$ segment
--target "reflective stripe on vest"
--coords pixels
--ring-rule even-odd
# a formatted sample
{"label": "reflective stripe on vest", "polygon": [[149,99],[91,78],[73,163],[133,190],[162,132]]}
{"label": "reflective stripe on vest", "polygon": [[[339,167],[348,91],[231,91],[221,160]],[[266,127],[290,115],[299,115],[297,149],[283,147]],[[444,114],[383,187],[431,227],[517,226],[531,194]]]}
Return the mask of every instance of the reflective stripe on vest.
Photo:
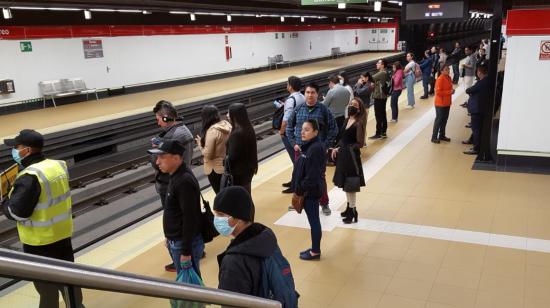
{"label": "reflective stripe on vest", "polygon": [[30,174],[36,176],[42,189],[37,203],[31,216],[26,220],[22,221],[18,221],[17,225],[20,239],[25,244],[38,246],[50,244],[69,237],[72,235],[71,197],[68,181],[67,167],[64,161],[52,160],[44,160],[44,161],[34,164],[26,168],[18,174],[18,177],[26,174]]}

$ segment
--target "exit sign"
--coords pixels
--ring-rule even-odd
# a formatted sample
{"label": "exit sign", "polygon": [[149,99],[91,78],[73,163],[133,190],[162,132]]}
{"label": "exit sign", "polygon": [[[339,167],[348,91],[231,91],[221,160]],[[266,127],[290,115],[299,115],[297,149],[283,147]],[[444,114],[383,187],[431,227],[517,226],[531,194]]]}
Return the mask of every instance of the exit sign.
{"label": "exit sign", "polygon": [[351,4],[352,3],[367,3],[370,1],[368,0],[301,0],[301,5],[335,5],[339,3],[347,3]]}
{"label": "exit sign", "polygon": [[29,41],[25,41],[27,42],[20,42],[20,48],[21,52],[32,52],[32,43]]}

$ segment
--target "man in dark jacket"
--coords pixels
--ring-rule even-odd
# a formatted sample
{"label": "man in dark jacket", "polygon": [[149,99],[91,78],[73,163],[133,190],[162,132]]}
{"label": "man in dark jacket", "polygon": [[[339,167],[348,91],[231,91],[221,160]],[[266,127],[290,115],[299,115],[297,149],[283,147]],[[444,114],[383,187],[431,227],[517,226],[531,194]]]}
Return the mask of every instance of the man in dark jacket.
{"label": "man in dark jacket", "polygon": [[[184,124],[178,125],[177,122],[177,111],[173,105],[167,101],[162,100],[157,103],[153,109],[158,126],[162,129],[162,132],[152,140],[152,147],[154,148],[158,146],[158,144],[164,140],[177,140],[184,145],[185,153],[182,153],[184,162],[186,166],[191,166],[191,161],[193,150],[193,137],[189,129]],[[151,155],[151,166],[156,170],[155,181],[155,188],[160,197],[161,203],[164,209],[168,185],[170,175],[160,171],[156,163],[157,158],[156,155]],[[176,272],[175,264],[169,264],[165,266],[165,271]]]}
{"label": "man in dark jacket", "polygon": [[488,72],[487,67],[482,65],[477,68],[477,75],[480,79],[478,82],[466,90],[466,93],[470,95],[468,102],[468,111],[471,116],[471,123],[473,147],[469,150],[463,152],[464,154],[471,155],[478,155],[480,148],[480,143],[481,131],[483,120],[484,109],[489,100],[489,81],[487,77]]}
{"label": "man in dark jacket", "polygon": [[162,142],[155,148],[149,150],[148,153],[156,155],[157,158],[156,163],[161,172],[169,174],[169,181],[167,189],[163,218],[163,228],[166,239],[166,246],[179,274],[181,267],[180,263],[191,260],[193,267],[200,277],[200,271],[199,262],[204,249],[204,243],[201,234],[201,219],[200,188],[198,182],[192,172],[185,163],[183,159],[184,151],[184,147],[178,140],[167,140]]}
{"label": "man in dark jacket", "polygon": [[454,84],[458,84],[459,78],[460,77],[459,66],[460,58],[462,54],[462,51],[461,46],[459,42],[455,42],[455,47],[448,59],[450,61],[452,61],[453,75],[453,82]]}
{"label": "man in dark jacket", "polygon": [[433,58],[431,55],[429,50],[426,50],[424,54],[424,58],[419,65],[421,69],[422,73],[422,81],[424,92],[423,96],[420,97],[420,99],[427,99],[429,94],[429,89],[430,77],[432,72],[433,66]]}
{"label": "man in dark jacket", "polygon": [[216,196],[214,203],[215,218],[214,223],[216,228],[221,235],[234,237],[226,250],[217,257],[219,266],[219,289],[227,290],[249,295],[260,296],[262,276],[262,263],[263,259],[272,255],[279,249],[276,237],[271,229],[261,224],[251,222],[251,210],[254,206],[251,196],[244,188],[237,186],[231,186],[220,191]]}

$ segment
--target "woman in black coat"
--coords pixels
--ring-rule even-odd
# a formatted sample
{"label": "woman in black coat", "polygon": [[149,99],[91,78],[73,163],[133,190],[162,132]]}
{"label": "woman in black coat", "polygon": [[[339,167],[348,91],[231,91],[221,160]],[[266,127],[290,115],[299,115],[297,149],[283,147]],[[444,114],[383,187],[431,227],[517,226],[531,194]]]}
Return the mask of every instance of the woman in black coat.
{"label": "woman in black coat", "polygon": [[311,229],[312,247],[300,253],[300,259],[307,260],[319,260],[321,255],[320,244],[322,234],[319,213],[319,201],[325,189],[325,182],[322,175],[325,174],[326,164],[326,150],[323,144],[318,137],[319,131],[319,125],[317,121],[313,119],[308,119],[302,124],[301,137],[304,143],[301,147],[301,152],[295,164],[293,175],[294,192],[300,196],[304,196],[304,207]]}
{"label": "woman in black coat", "polygon": [[333,183],[338,187],[342,188],[346,193],[347,203],[346,210],[341,213],[344,223],[348,224],[353,222],[357,223],[358,217],[356,206],[356,194],[359,190],[359,186],[365,186],[365,181],[362,168],[360,148],[362,148],[365,142],[365,134],[366,112],[362,100],[356,97],[352,100],[348,106],[348,117],[345,121],[340,129],[338,147],[332,150],[332,159],[336,161],[336,168],[333,179]]}

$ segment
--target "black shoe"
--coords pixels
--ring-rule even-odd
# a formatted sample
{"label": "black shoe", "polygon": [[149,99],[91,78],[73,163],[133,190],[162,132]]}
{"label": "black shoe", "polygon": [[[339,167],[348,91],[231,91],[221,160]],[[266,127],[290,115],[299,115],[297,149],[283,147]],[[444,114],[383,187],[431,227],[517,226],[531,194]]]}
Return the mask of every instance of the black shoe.
{"label": "black shoe", "polygon": [[445,136],[441,137],[438,139],[441,141],[450,142],[451,140],[451,139]]}
{"label": "black shoe", "polygon": [[357,223],[358,219],[358,214],[356,208],[351,208],[351,210],[346,217],[342,220],[344,222],[342,223],[348,224],[353,223]]}
{"label": "black shoe", "polygon": [[471,128],[471,123],[469,123],[465,125],[465,128]]}
{"label": "black shoe", "polygon": [[462,152],[465,154],[468,155],[475,155],[479,154],[478,151],[474,150],[475,149],[471,149],[467,151]]}
{"label": "black shoe", "polygon": [[387,138],[387,134],[385,133],[384,133],[380,135],[380,139],[386,139]]}
{"label": "black shoe", "polygon": [[469,145],[473,144],[473,141],[471,140],[465,140],[461,142],[461,143],[465,145]]}
{"label": "black shoe", "polygon": [[282,186],[284,187],[291,187],[291,183],[293,182],[290,181],[286,183],[283,183]]}
{"label": "black shoe", "polygon": [[375,134],[377,135],[374,135],[368,138],[368,139],[373,140],[377,140],[381,139],[381,135]]}
{"label": "black shoe", "polygon": [[432,138],[431,141],[433,143],[439,144],[440,142],[440,140],[435,138]]}
{"label": "black shoe", "polygon": [[350,213],[351,209],[349,206],[349,204],[348,202],[346,208],[343,212],[339,213],[341,214],[341,217],[347,217],[349,211]]}
{"label": "black shoe", "polygon": [[286,189],[281,192],[285,194],[290,194],[294,192],[292,188],[290,188],[290,187]]}
{"label": "black shoe", "polygon": [[429,96],[424,95],[419,98],[421,99],[427,99],[428,97]]}
{"label": "black shoe", "polygon": [[170,272],[176,272],[176,269],[174,263],[170,263],[170,264],[165,265],[165,271]]}

